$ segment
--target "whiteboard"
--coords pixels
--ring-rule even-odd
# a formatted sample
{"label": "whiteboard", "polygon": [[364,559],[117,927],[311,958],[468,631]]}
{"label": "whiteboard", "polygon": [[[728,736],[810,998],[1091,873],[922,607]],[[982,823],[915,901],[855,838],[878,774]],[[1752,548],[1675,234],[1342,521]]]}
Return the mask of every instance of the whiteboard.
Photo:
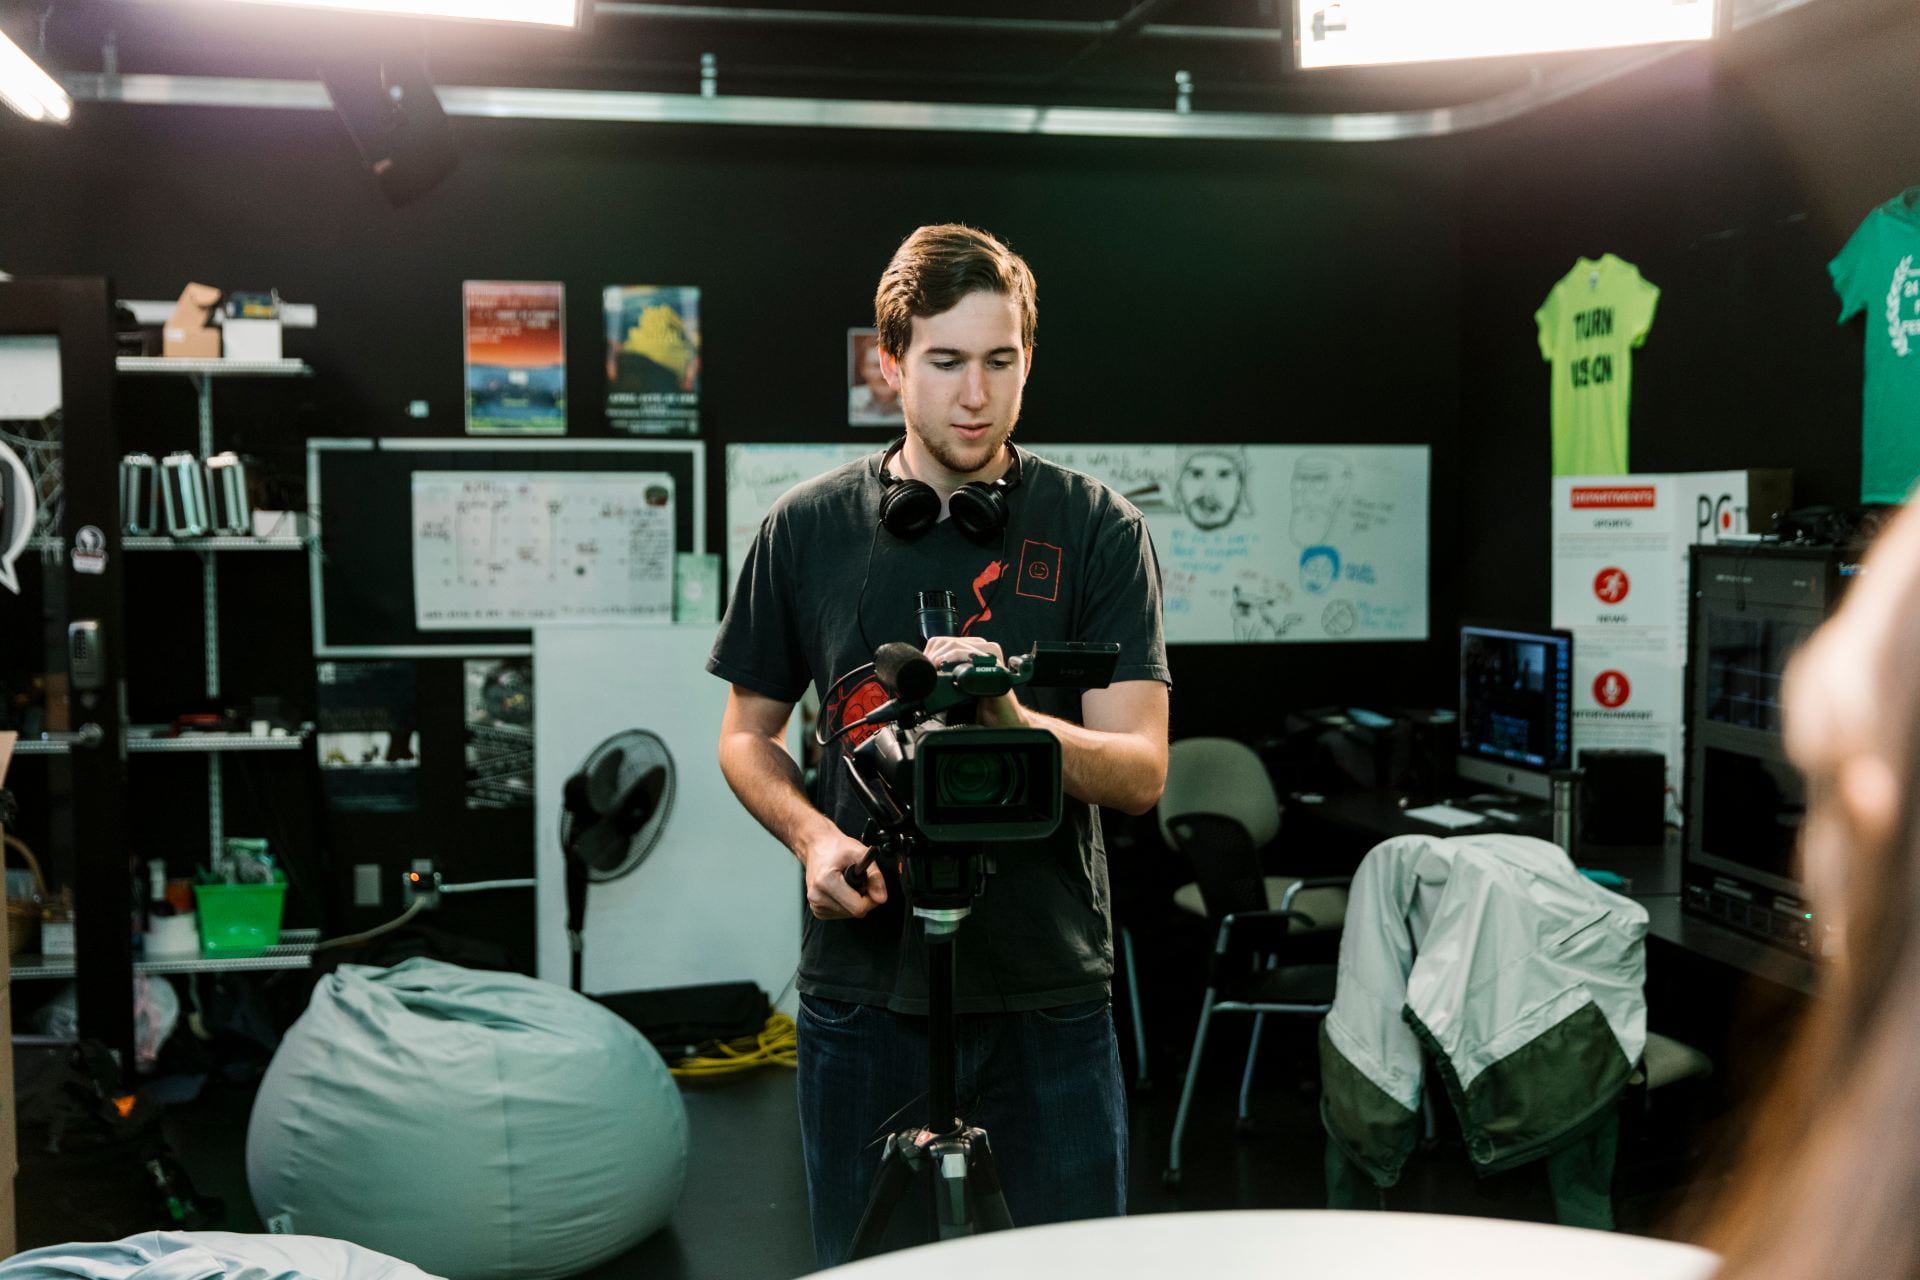
{"label": "whiteboard", "polygon": [[674,479],[668,473],[417,471],[411,477],[413,575],[416,625],[421,631],[523,627],[542,621],[672,617],[674,526]]}
{"label": "whiteboard", "polygon": [[736,578],[763,519],[776,500],[794,486],[852,460],[878,451],[872,443],[818,443],[810,444],[733,444],[726,447],[727,581]]}
{"label": "whiteboard", "polygon": [[1040,445],[1031,452],[1106,482],[1139,507],[1147,519],[1163,574],[1165,634],[1168,643],[1303,643],[1426,640],[1428,633],[1429,449],[1425,446],[1307,445]]}
{"label": "whiteboard", "polygon": [[[1104,481],[1140,508],[1148,522],[1163,573],[1165,636],[1169,643],[1329,643],[1425,640],[1429,633],[1428,574],[1430,451],[1426,446],[1193,444],[1185,445],[1041,444],[1026,446],[1041,457]],[[735,575],[771,503],[793,485],[874,450],[870,444],[730,445],[726,456],[729,573]],[[1014,495],[1014,523],[1019,521],[1019,494]]]}
{"label": "whiteboard", "polygon": [[564,870],[558,835],[565,781],[603,740],[626,728],[648,728],[663,739],[676,763],[673,808],[651,853],[627,876],[588,889],[583,988],[597,993],[715,982],[753,980],[772,998],[781,992],[798,964],[803,895],[799,863],[740,806],[720,771],[715,750],[729,686],[703,669],[716,635],[715,625],[553,624],[534,627],[537,976],[567,985],[571,960],[565,933]]}

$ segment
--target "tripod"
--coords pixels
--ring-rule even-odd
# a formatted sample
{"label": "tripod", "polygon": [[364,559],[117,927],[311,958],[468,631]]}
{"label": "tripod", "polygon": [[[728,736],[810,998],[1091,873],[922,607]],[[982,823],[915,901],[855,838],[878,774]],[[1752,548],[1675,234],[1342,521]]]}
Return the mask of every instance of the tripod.
{"label": "tripod", "polygon": [[927,947],[929,993],[928,1036],[928,1108],[926,1125],[889,1135],[875,1181],[850,1249],[848,1261],[872,1255],[877,1249],[893,1210],[922,1173],[934,1178],[938,1238],[943,1240],[986,1230],[1007,1230],[1012,1225],[985,1130],[958,1119],[955,1098],[954,934],[969,908],[913,907],[914,914],[922,919]]}

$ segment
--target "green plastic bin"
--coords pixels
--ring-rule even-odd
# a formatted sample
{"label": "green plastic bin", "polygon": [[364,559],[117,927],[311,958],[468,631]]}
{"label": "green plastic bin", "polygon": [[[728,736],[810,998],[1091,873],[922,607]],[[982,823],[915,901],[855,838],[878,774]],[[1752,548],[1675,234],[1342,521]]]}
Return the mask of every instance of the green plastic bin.
{"label": "green plastic bin", "polygon": [[194,886],[203,957],[226,958],[259,956],[278,943],[287,883],[282,879],[272,884],[203,884]]}

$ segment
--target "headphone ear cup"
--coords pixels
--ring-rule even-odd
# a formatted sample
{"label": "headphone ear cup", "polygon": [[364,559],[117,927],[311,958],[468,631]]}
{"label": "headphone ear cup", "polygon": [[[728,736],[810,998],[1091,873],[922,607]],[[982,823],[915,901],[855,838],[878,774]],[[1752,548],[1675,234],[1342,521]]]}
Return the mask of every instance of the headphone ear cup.
{"label": "headphone ear cup", "polygon": [[938,493],[924,482],[910,479],[893,481],[880,503],[880,521],[890,534],[904,540],[915,540],[933,527],[939,519],[941,503]]}
{"label": "headphone ear cup", "polygon": [[958,490],[949,498],[948,509],[956,527],[971,540],[984,543],[996,540],[1007,522],[1009,508],[999,483],[971,482]]}

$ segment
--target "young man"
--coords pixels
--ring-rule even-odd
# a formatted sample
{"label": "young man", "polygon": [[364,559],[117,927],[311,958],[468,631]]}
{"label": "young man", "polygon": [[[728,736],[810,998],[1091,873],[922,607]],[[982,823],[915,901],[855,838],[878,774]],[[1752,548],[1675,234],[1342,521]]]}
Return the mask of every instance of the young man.
{"label": "young man", "polygon": [[[1159,572],[1141,513],[1102,484],[1028,455],[1010,444],[1033,354],[1035,287],[1028,265],[989,234],[951,225],[923,227],[906,239],[883,274],[875,299],[885,375],[905,406],[905,440],[797,487],[774,505],[746,559],[707,669],[733,684],[718,746],[721,766],[739,800],[803,863],[808,908],[799,974],[799,1099],[816,1255],[823,1267],[845,1261],[887,1133],[925,1121],[927,984],[924,939],[892,867],[870,866],[860,889],[842,874],[864,858],[867,814],[837,758],[868,730],[842,736],[822,761],[816,809],[782,743],[791,708],[810,683],[821,691],[823,729],[830,735],[886,697],[860,669],[886,641],[920,642],[915,593],[950,589],[959,602],[957,634],[926,639],[925,654],[936,666],[983,652],[1002,659],[1044,639],[1119,643],[1122,655],[1108,689],[1023,689],[975,704],[978,724],[1051,730],[1061,744],[1066,814],[1052,838],[994,846],[995,871],[956,936],[956,1097],[962,1119],[987,1130],[1013,1222],[1023,1225],[1124,1212],[1127,1136],[1124,1097],[1108,1000],[1113,958],[1108,887],[1097,805],[1141,815],[1158,800],[1166,776],[1168,676],[1162,637]],[[921,483],[919,521],[896,499]],[[917,1199],[893,1216],[921,1226]]]}

